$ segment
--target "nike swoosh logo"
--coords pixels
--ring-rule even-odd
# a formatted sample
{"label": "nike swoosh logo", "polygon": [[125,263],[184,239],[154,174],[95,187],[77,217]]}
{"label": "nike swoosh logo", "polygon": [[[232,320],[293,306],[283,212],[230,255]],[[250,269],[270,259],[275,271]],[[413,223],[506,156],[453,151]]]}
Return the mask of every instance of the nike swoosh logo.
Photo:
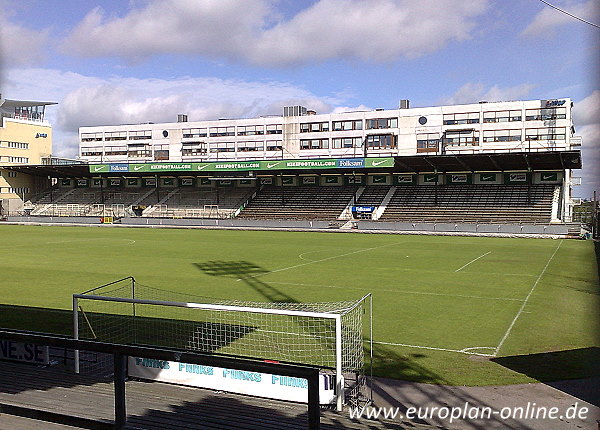
{"label": "nike swoosh logo", "polygon": [[105,169],[105,166],[98,166],[100,167],[95,167],[94,170],[94,172],[97,172],[101,170]]}
{"label": "nike swoosh logo", "polygon": [[134,166],[134,171],[137,171],[145,167],[146,166]]}
{"label": "nike swoosh logo", "polygon": [[389,160],[382,160],[375,162],[375,160],[372,164],[372,166],[376,167],[382,164],[387,162]]}
{"label": "nike swoosh logo", "polygon": [[549,176],[543,175],[542,179],[547,180],[553,179],[555,177],[552,175]]}
{"label": "nike swoosh logo", "polygon": [[198,170],[202,170],[208,167],[209,165],[207,164],[203,166],[200,166],[196,169]]}
{"label": "nike swoosh logo", "polygon": [[267,163],[267,168],[269,169],[273,167],[278,165],[280,163],[278,162],[276,163]]}
{"label": "nike swoosh logo", "polygon": [[483,176],[482,179],[485,180],[491,180],[495,178],[492,176]]}

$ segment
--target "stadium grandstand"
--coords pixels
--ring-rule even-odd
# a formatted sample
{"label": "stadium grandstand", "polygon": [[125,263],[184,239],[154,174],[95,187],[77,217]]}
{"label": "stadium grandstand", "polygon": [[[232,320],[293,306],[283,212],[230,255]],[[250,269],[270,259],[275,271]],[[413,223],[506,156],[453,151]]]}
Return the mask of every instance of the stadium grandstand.
{"label": "stadium grandstand", "polygon": [[2,165],[4,180],[11,184],[13,175],[35,178],[31,192],[21,197],[22,208],[3,212],[15,221],[39,220],[163,224],[330,228],[506,233],[571,234],[580,230],[572,221],[573,207],[578,201],[572,197],[572,187],[581,182],[571,171],[581,168],[581,138],[575,134],[571,115],[573,104],[569,98],[503,102],[481,102],[476,104],[410,108],[408,100],[401,100],[398,109],[319,114],[301,106],[286,106],[281,116],[189,122],[186,115],[179,115],[177,122],[81,127],[78,161],[69,162],[48,158],[48,162]]}

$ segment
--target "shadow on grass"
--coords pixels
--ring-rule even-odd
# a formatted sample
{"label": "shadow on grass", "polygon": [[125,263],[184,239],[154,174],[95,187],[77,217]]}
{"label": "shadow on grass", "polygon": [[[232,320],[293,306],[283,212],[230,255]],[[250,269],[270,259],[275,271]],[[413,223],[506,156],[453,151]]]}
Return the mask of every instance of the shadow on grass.
{"label": "shadow on grass", "polygon": [[56,309],[50,309],[38,307],[33,307],[13,305],[0,305],[0,327],[8,329],[32,331],[56,334],[73,335],[73,315],[71,311]]}
{"label": "shadow on grass", "polygon": [[524,355],[511,356],[494,358],[493,361],[512,370],[523,374],[561,390],[573,396],[600,407],[600,393],[590,381],[600,380],[600,347],[589,347],[570,350]]}

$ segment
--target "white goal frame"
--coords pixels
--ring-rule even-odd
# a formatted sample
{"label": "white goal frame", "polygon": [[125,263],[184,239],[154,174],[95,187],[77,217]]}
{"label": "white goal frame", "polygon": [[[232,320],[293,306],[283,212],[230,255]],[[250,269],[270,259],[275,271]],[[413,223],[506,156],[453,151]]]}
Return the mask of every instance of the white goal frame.
{"label": "white goal frame", "polygon": [[[210,311],[273,315],[292,316],[317,319],[323,319],[333,321],[335,329],[335,354],[336,396],[336,407],[338,411],[342,410],[345,399],[345,380],[343,364],[344,360],[343,353],[344,351],[342,317],[352,311],[360,311],[355,308],[365,305],[364,311],[369,313],[369,324],[368,329],[371,359],[369,364],[372,365],[373,346],[372,342],[372,297],[370,293],[355,302],[342,313],[328,312],[316,312],[286,309],[266,308],[262,307],[175,301],[142,299],[135,298],[135,279],[126,277],[124,280],[132,279],[132,298],[90,294],[103,287],[96,288],[83,293],[73,295],[73,330],[75,339],[80,339],[80,321],[85,321],[89,325],[87,317],[80,306],[80,301],[91,300],[95,301],[123,303],[132,305],[132,316],[136,317],[136,305],[148,305],[196,309]],[[80,361],[79,352],[75,350],[74,361],[75,373],[80,373]],[[362,324],[361,322],[360,343],[361,350],[363,345],[362,332]],[[355,387],[359,390],[364,381],[357,381]],[[365,366],[363,356],[361,365]],[[309,364],[307,363],[295,363],[299,364]]]}

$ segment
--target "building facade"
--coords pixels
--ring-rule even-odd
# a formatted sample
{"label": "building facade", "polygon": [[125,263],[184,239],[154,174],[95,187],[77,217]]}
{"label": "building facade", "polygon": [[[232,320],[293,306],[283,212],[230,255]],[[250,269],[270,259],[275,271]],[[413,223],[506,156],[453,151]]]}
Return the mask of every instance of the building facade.
{"label": "building facade", "polygon": [[41,179],[27,174],[4,168],[10,166],[42,164],[43,160],[51,155],[52,149],[52,128],[49,122],[44,119],[45,107],[57,103],[49,102],[23,101],[4,99],[0,98],[0,206],[4,212],[16,212],[23,206],[23,202],[29,199],[40,185],[36,182]]}
{"label": "building facade", "polygon": [[301,106],[285,107],[283,116],[187,122],[186,115],[181,115],[178,122],[168,123],[81,127],[79,131],[80,143],[80,158],[91,163],[168,161],[179,162],[304,158],[326,158],[398,156],[421,154],[471,154],[475,153],[551,151],[568,150],[580,144],[580,139],[575,139],[571,116],[572,102],[568,99],[501,102],[405,109],[362,111],[320,115]]}

